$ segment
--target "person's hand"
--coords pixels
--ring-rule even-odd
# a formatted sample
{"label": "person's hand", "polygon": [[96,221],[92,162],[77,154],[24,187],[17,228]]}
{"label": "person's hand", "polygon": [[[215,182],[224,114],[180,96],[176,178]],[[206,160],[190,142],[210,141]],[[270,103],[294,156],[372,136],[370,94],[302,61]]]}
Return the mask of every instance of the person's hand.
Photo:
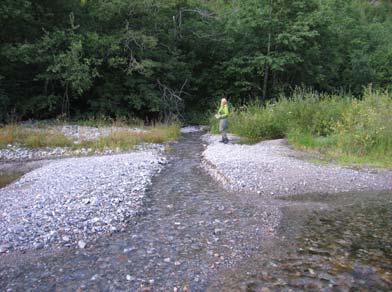
{"label": "person's hand", "polygon": [[220,119],[221,115],[219,114],[215,114],[215,117],[216,119]]}

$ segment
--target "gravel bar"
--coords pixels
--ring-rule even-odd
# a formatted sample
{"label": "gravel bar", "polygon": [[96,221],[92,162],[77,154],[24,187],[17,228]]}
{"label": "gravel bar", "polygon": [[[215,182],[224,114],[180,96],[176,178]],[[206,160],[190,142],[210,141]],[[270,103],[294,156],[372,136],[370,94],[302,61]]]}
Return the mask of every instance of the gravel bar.
{"label": "gravel bar", "polygon": [[[392,171],[385,170],[365,169],[357,170],[335,165],[320,165],[308,162],[302,159],[306,154],[291,149],[286,140],[283,139],[264,141],[254,145],[226,144],[219,143],[219,136],[207,134],[202,137],[208,144],[203,154],[203,163],[205,167],[215,179],[222,182],[226,188],[238,191],[249,191],[271,196],[288,195],[310,193],[326,193],[354,192],[392,190]],[[236,138],[231,136],[232,140]]]}
{"label": "gravel bar", "polygon": [[68,158],[48,161],[43,166],[28,173],[14,183],[0,190],[0,254],[13,249],[42,248],[55,245],[70,246],[75,245],[83,248],[88,244],[88,240],[95,238],[99,234],[121,231],[127,221],[140,211],[146,189],[151,182],[151,178],[162,169],[166,162],[164,155],[164,146],[156,145],[148,149],[125,154],[76,158]]}

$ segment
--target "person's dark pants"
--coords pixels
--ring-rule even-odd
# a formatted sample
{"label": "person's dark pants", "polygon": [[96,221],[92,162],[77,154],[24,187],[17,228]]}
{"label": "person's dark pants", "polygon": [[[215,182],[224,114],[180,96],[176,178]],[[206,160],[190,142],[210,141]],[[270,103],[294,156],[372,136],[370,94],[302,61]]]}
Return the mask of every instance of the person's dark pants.
{"label": "person's dark pants", "polygon": [[227,143],[228,141],[226,130],[228,123],[228,119],[226,118],[224,119],[220,119],[219,124],[219,132],[221,133],[222,137],[222,142]]}

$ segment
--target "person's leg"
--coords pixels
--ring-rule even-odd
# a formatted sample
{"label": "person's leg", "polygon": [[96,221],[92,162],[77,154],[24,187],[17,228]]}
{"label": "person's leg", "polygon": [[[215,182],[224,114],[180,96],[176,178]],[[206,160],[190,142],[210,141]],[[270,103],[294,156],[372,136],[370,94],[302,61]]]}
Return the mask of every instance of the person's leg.
{"label": "person's leg", "polygon": [[224,130],[222,133],[222,139],[224,143],[228,143],[229,140],[228,139],[226,131]]}
{"label": "person's leg", "polygon": [[220,133],[222,137],[220,142],[224,142],[225,141],[224,138],[225,128],[225,124],[224,119],[220,119],[219,122],[219,133]]}
{"label": "person's leg", "polygon": [[224,143],[228,143],[228,140],[226,130],[228,122],[227,119],[222,119],[221,122],[221,126],[222,142]]}

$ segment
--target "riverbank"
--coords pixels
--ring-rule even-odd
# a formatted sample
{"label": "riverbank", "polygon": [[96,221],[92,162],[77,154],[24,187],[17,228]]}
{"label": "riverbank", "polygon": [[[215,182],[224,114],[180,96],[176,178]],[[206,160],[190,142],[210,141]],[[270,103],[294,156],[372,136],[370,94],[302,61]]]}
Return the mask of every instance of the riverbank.
{"label": "riverbank", "polygon": [[0,190],[0,252],[5,252],[16,249],[26,249],[30,248],[39,249],[50,246],[79,246],[83,248],[91,240],[105,233],[121,231],[127,224],[129,220],[137,214],[142,206],[146,188],[150,185],[152,177],[161,170],[166,163],[163,145],[155,145],[154,149],[136,151],[131,153],[115,155],[60,159],[47,161],[40,167],[24,175],[20,179]]}
{"label": "riverbank", "polygon": [[[164,142],[179,135],[179,128],[172,126],[144,129],[124,127],[92,127],[73,125],[51,126],[22,125],[13,127],[3,128],[1,134],[12,143],[0,150],[0,200],[0,253],[7,253],[13,250],[40,249],[49,247],[74,246],[85,248],[88,243],[105,234],[121,231],[136,214],[140,213],[146,190],[151,183],[152,177],[161,171],[167,162]],[[50,137],[43,142],[61,142],[65,139],[53,140],[61,135],[74,146],[42,147],[34,148],[32,143],[28,148],[24,143],[42,138],[45,133]],[[90,149],[80,145],[91,145]]]}
{"label": "riverbank", "polygon": [[207,134],[203,138],[208,144],[203,154],[204,166],[216,180],[220,181],[226,188],[238,191],[255,192],[264,196],[278,196],[311,193],[329,193],[379,191],[392,189],[392,171],[371,169],[353,169],[332,164],[324,165],[316,164],[306,161],[307,153],[293,150],[284,139],[270,140],[251,145],[230,144],[226,145],[218,142],[220,136]]}
{"label": "riverbank", "polygon": [[32,124],[8,125],[0,128],[0,162],[22,162],[46,159],[100,155],[107,155],[123,153],[136,149],[140,149],[149,148],[151,144],[157,144],[177,139],[180,134],[180,130],[179,126],[175,124],[167,125],[159,125],[155,127],[139,128],[131,127],[123,125],[117,125],[96,127],[64,124],[62,125],[52,125],[48,123],[36,124]]}

